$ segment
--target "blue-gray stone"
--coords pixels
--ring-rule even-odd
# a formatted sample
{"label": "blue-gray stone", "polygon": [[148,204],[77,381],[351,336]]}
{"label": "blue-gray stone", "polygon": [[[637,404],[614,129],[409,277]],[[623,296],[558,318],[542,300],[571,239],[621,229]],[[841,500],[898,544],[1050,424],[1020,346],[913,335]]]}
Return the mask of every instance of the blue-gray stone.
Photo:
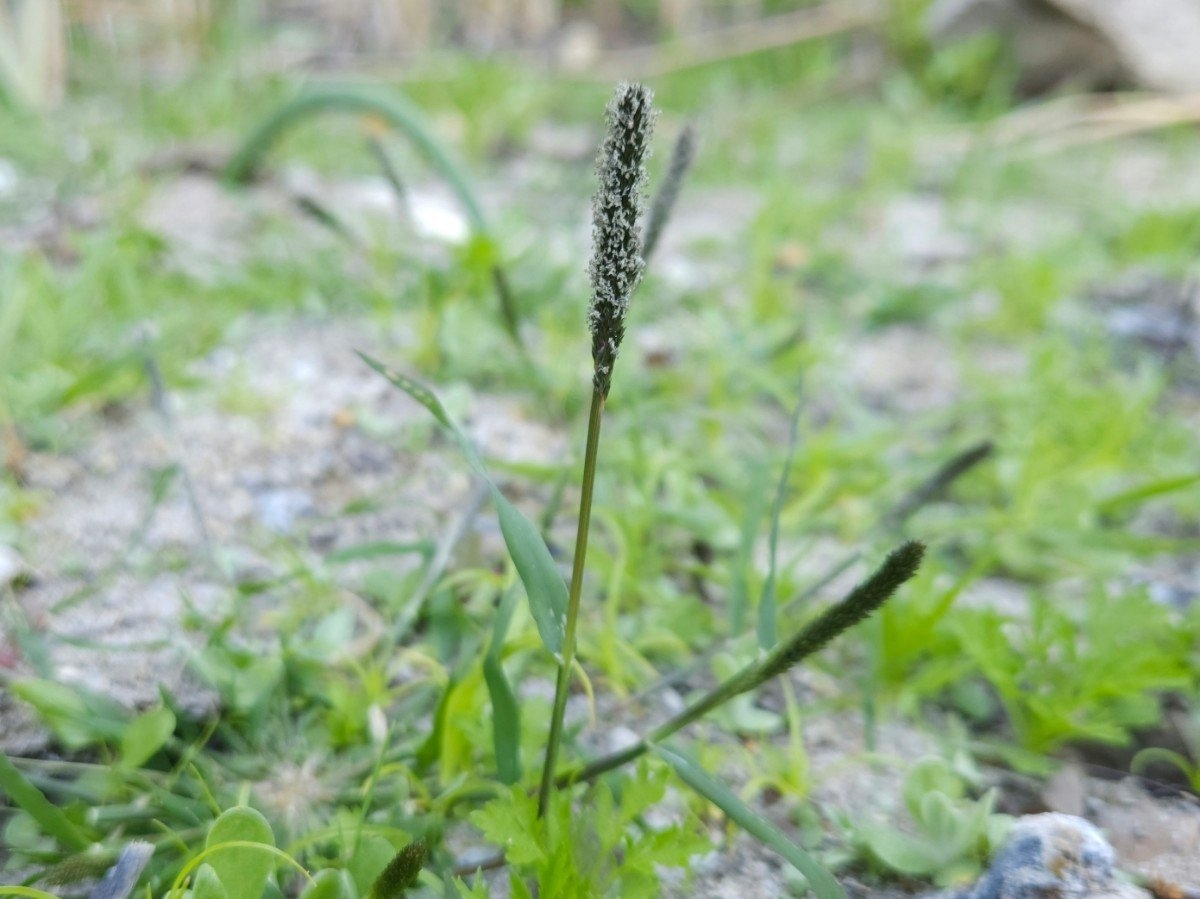
{"label": "blue-gray stone", "polygon": [[970,899],[1084,899],[1109,892],[1113,887],[1114,851],[1097,828],[1084,819],[1064,814],[1051,813],[1022,818],[1014,826],[1006,842],[993,859],[989,868],[966,896]]}

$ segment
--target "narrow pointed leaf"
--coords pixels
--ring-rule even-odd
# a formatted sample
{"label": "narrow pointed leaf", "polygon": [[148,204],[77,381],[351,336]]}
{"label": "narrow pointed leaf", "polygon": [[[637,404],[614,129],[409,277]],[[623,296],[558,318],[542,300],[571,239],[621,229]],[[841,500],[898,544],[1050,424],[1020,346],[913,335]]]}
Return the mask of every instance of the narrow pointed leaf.
{"label": "narrow pointed leaf", "polygon": [[493,484],[492,493],[505,543],[527,593],[532,614],[543,642],[552,653],[560,654],[563,643],[568,602],[567,587],[541,535],[535,526],[506,499]]}
{"label": "narrow pointed leaf", "polygon": [[846,894],[826,869],[766,819],[752,810],[726,786],[685,755],[661,745],[654,745],[652,750],[666,761],[683,781],[723,811],[729,818],[763,843],[777,852],[803,874],[818,899],[845,899]]}
{"label": "narrow pointed leaf", "polygon": [[552,653],[559,654],[562,648],[568,599],[567,587],[538,529],[506,499],[488,475],[482,461],[466,436],[453,422],[436,396],[428,387],[409,377],[396,372],[363,353],[358,354],[372,368],[427,409],[453,437],[474,471],[486,480],[489,485],[505,543],[528,596],[531,612],[543,642]]}
{"label": "narrow pointed leaf", "polygon": [[4,794],[11,803],[22,809],[34,819],[43,832],[57,840],[60,844],[69,849],[79,851],[87,849],[92,843],[71,822],[61,810],[49,802],[43,793],[21,773],[4,753],[0,751],[0,793]]}
{"label": "narrow pointed leaf", "polygon": [[757,627],[760,649],[770,651],[775,645],[777,638],[777,607],[776,584],[778,565],[778,548],[780,521],[786,499],[788,486],[797,445],[800,415],[802,410],[802,399],[798,398],[790,419],[789,428],[789,438],[783,466],[777,487],[772,508],[769,538],[769,568],[759,601]]}
{"label": "narrow pointed leaf", "polygon": [[513,609],[516,591],[511,588],[504,593],[496,613],[491,643],[482,664],[483,672],[493,709],[493,741],[499,779],[507,785],[518,781],[521,773],[520,740],[521,725],[520,710],[513,691],[502,666],[502,651]]}

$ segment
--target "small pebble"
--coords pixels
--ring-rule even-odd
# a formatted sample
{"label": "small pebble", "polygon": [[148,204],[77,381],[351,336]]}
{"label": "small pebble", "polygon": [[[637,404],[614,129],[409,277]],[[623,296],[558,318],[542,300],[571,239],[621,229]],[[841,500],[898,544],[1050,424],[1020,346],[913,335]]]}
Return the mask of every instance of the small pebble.
{"label": "small pebble", "polygon": [[1021,818],[1014,826],[1006,842],[993,859],[988,869],[970,890],[959,894],[962,899],[1097,899],[1101,897],[1138,897],[1147,895],[1142,891],[1114,879],[1115,852],[1099,829],[1083,818],[1057,813],[1048,813]]}
{"label": "small pebble", "polygon": [[261,524],[274,532],[283,534],[292,531],[298,518],[305,515],[311,515],[315,510],[314,500],[306,491],[284,488],[265,491],[255,496],[255,503],[257,516]]}

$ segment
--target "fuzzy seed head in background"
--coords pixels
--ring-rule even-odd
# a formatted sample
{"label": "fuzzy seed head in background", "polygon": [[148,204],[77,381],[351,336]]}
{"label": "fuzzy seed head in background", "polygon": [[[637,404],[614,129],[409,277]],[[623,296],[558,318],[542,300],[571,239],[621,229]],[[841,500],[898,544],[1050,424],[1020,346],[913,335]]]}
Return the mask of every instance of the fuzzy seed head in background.
{"label": "fuzzy seed head in background", "polygon": [[606,110],[607,129],[597,162],[598,188],[593,200],[593,251],[589,269],[593,290],[589,316],[594,366],[593,386],[602,396],[607,397],[611,383],[612,370],[625,329],[625,318],[630,297],[641,276],[644,267],[639,229],[646,179],[645,163],[655,115],[651,107],[652,92],[642,85],[621,83]]}
{"label": "fuzzy seed head in background", "polygon": [[655,195],[648,215],[643,239],[642,254],[644,261],[648,261],[653,253],[664,228],[672,213],[684,179],[694,160],[696,152],[697,136],[695,126],[688,122],[681,131],[674,146],[667,172],[660,187]]}

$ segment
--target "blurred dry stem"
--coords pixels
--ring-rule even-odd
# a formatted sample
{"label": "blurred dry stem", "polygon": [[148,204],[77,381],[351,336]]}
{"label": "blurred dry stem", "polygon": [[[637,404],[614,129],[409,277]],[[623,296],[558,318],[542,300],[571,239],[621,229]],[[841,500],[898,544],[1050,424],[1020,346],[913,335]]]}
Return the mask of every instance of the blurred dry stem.
{"label": "blurred dry stem", "polygon": [[1082,145],[1118,139],[1173,126],[1200,123],[1200,93],[1185,95],[1127,94],[1089,94],[1072,96],[1018,109],[1000,118],[984,135],[984,141],[1004,146],[1017,144],[1032,155],[1049,154]]}
{"label": "blurred dry stem", "polygon": [[612,52],[605,56],[601,76],[607,78],[619,76],[643,79],[771,49],[779,48],[879,25],[884,21],[884,9],[876,2],[850,3],[831,0],[825,3],[792,12],[691,35],[665,46],[659,45]]}
{"label": "blurred dry stem", "polygon": [[0,0],[0,89],[17,103],[38,110],[44,110],[55,107],[64,97],[66,79],[66,26],[61,3],[57,0]]}

